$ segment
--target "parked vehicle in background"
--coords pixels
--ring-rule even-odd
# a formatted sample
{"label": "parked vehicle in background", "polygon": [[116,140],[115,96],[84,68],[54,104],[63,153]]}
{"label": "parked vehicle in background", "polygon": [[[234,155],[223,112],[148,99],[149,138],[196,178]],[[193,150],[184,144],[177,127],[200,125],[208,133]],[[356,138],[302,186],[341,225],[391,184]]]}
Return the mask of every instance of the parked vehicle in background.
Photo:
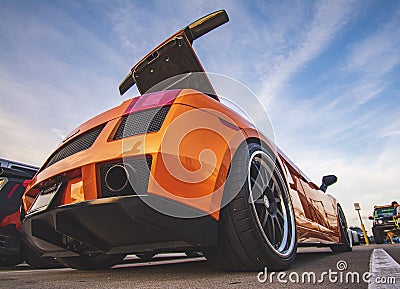
{"label": "parked vehicle in background", "polygon": [[40,168],[31,165],[25,164],[18,162],[13,161],[1,158],[0,159],[0,167],[5,168],[13,169],[24,172],[31,177],[29,178],[32,179],[38,170]]}
{"label": "parked vehicle in background", "polygon": [[395,222],[393,218],[395,209],[390,205],[385,205],[383,206],[375,206],[374,209],[373,215],[368,218],[373,221],[373,225],[372,230],[375,241],[376,244],[380,244],[384,243],[384,242],[387,237],[387,232],[397,230]]}
{"label": "parked vehicle in background", "polygon": [[366,242],[363,231],[362,230],[360,227],[353,227],[355,226],[349,228],[349,229],[357,233],[358,237],[360,243],[365,244]]}
{"label": "parked vehicle in background", "polygon": [[20,230],[20,213],[21,199],[26,187],[27,187],[39,168],[33,166],[4,159],[0,159],[0,243],[0,266],[13,266],[25,261],[34,267],[51,267],[55,260],[51,259],[47,261],[43,259],[35,252],[30,249],[21,241]]}
{"label": "parked vehicle in background", "polygon": [[357,233],[358,232],[352,231],[354,230],[349,229],[348,234],[349,234],[349,238],[351,238],[352,243],[353,247],[355,245],[360,245],[360,241],[359,236]]}
{"label": "parked vehicle in background", "polygon": [[36,167],[4,159],[0,159],[0,241],[0,266],[12,266],[24,261],[21,252],[21,242],[19,233],[20,225],[20,215],[19,210],[21,203],[21,198],[27,185],[37,172],[38,168]]}

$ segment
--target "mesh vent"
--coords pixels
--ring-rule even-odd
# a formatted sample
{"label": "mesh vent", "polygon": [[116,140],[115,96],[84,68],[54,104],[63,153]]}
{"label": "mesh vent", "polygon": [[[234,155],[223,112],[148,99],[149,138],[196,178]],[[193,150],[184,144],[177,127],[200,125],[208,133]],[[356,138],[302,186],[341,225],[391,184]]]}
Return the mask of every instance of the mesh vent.
{"label": "mesh vent", "polygon": [[170,108],[170,106],[165,106],[146,110],[130,114],[124,117],[114,137],[114,140],[120,139],[131,136],[158,131],[161,127]]}
{"label": "mesh vent", "polygon": [[[124,160],[125,164],[120,160],[112,163],[108,163],[100,166],[100,181],[102,196],[102,198],[122,196],[138,194],[146,194],[147,192],[149,178],[151,167],[152,157],[135,159],[128,160]],[[106,185],[105,178],[108,170],[115,165],[122,165],[126,168],[130,175],[130,180],[133,182],[134,186],[133,188],[130,181],[122,191],[113,191]]]}
{"label": "mesh vent", "polygon": [[48,163],[43,167],[46,168],[66,158],[79,152],[87,149],[91,147],[101,132],[105,125],[105,123],[89,131],[84,133],[68,142],[58,149],[49,159]]}

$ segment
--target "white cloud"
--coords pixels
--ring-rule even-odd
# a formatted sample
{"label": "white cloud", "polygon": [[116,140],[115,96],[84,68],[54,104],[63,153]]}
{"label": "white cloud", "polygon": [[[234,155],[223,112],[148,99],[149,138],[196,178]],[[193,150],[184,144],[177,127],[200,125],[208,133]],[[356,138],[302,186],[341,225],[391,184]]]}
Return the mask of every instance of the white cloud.
{"label": "white cloud", "polygon": [[[40,165],[68,132],[89,118],[121,102],[117,90],[120,79],[117,72],[119,67],[125,68],[125,64],[114,48],[99,39],[93,31],[89,31],[78,22],[59,9],[49,7],[52,16],[44,19],[37,14],[29,14],[24,17],[24,11],[7,10],[0,15],[4,25],[0,32],[0,40],[8,46],[1,49],[0,75],[0,94],[2,101],[0,108],[2,140],[0,151],[0,156],[36,165]],[[4,28],[12,26],[12,33]],[[58,23],[52,23],[56,17]],[[24,35],[16,38],[15,35]],[[98,65],[93,64],[98,61]]]}
{"label": "white cloud", "polygon": [[344,93],[341,97],[349,101],[350,105],[353,109],[365,104],[374,99],[382,94],[390,83],[390,75],[394,69],[398,68],[400,64],[400,54],[398,53],[400,45],[400,30],[398,17],[390,19],[369,36],[352,44],[344,67],[341,73],[350,75],[356,79],[350,89]]}
{"label": "white cloud", "polygon": [[400,136],[400,116],[398,116],[397,120],[396,120],[385,127],[382,130],[380,134],[378,134],[379,137],[384,138],[396,137]]}
{"label": "white cloud", "polygon": [[388,19],[388,23],[386,23],[376,31],[364,39],[363,39],[358,42],[353,44],[344,71],[349,71],[362,74],[364,76],[370,78],[378,78],[386,75],[400,63],[400,55],[398,51],[400,44],[400,33],[399,20],[398,19]]}
{"label": "white cloud", "polygon": [[[267,76],[263,81],[263,86],[258,94],[268,103],[273,105],[272,100],[279,96],[287,83],[294,74],[311,60],[315,58],[328,47],[329,44],[346,25],[349,18],[354,11],[355,6],[352,1],[332,1],[328,2],[317,2],[314,10],[311,16],[311,21],[306,21],[303,25],[302,29],[298,32],[300,36],[290,37],[287,41],[293,43],[293,47],[284,55],[279,55],[272,67]],[[281,21],[288,21],[287,17],[283,17]],[[295,43],[291,42],[294,38]]]}
{"label": "white cloud", "polygon": [[0,151],[0,156],[5,158],[30,164],[40,166],[57,145],[61,141],[54,136],[54,133],[45,126],[37,124],[34,118],[30,120],[25,118],[21,118],[21,110],[12,112],[0,108],[0,115],[2,116],[0,124],[0,129],[2,136]]}

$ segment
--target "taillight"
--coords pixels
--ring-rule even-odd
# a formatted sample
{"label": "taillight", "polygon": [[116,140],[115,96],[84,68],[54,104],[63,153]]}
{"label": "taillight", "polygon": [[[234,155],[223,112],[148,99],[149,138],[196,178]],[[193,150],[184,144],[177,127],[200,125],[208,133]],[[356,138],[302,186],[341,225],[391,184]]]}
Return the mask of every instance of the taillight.
{"label": "taillight", "polygon": [[31,180],[25,180],[22,185],[23,185],[24,189],[25,187],[26,189],[31,182]]}
{"label": "taillight", "polygon": [[136,112],[153,108],[164,106],[168,106],[172,104],[181,91],[182,90],[166,90],[168,91],[163,91],[146,94],[137,97],[133,99],[133,100],[126,110],[124,115],[127,115]]}

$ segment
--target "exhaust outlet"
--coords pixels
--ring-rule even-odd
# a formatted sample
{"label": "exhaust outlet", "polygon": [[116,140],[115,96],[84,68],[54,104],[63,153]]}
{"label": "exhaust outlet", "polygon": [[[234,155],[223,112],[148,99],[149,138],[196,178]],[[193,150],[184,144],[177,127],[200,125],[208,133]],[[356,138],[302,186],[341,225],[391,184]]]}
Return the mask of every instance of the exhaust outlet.
{"label": "exhaust outlet", "polygon": [[117,164],[108,169],[106,173],[105,179],[105,183],[109,190],[113,191],[114,192],[119,192],[121,191],[127,186],[128,182],[129,174],[127,170],[123,165],[119,164]]}

